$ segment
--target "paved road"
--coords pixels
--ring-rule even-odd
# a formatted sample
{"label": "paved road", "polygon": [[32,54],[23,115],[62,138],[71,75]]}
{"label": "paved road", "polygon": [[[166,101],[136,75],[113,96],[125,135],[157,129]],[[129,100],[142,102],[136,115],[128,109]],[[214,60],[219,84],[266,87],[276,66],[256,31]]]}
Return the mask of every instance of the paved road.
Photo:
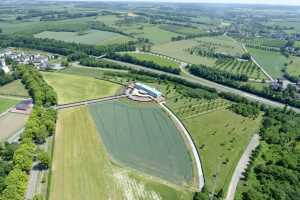
{"label": "paved road", "polygon": [[234,200],[234,196],[236,189],[237,186],[240,179],[243,175],[243,173],[247,168],[252,153],[256,148],[259,144],[259,135],[257,134],[255,134],[252,138],[250,142],[247,147],[238,163],[238,164],[235,169],[232,178],[231,176],[231,181],[230,181],[227,193],[225,200]]}
{"label": "paved road", "polygon": [[195,145],[190,135],[184,126],[179,119],[175,116],[173,112],[167,108],[164,104],[164,102],[161,102],[160,105],[173,119],[179,127],[183,132],[184,136],[189,144],[190,148],[191,146],[192,154],[193,154],[197,169],[198,179],[198,191],[201,191],[204,186],[205,182],[204,181],[204,177],[201,164],[200,157],[197,150]]}
{"label": "paved road", "polygon": [[37,191],[36,190],[38,186],[39,182],[39,174],[43,172],[42,171],[38,169],[38,166],[39,162],[37,161],[33,163],[33,166],[31,170],[30,169],[30,173],[29,177],[27,190],[25,196],[25,200],[32,200],[35,195]]}
{"label": "paved road", "polygon": [[[151,72],[159,74],[165,74],[174,77],[181,78],[185,80],[193,83],[197,83],[211,88],[215,88],[218,91],[223,92],[227,92],[235,94],[246,98],[250,100],[255,101],[271,106],[283,108],[285,104],[275,101],[264,98],[247,92],[236,89],[216,83],[199,77],[194,76],[190,74],[186,74],[183,76],[173,74],[153,69],[144,67],[145,66],[136,65],[119,61],[108,59],[104,59],[106,60],[130,67],[137,70],[142,70]],[[300,109],[293,107],[288,107],[295,111],[300,113]]]}
{"label": "paved road", "polygon": [[53,107],[53,108],[58,110],[63,109],[71,108],[80,106],[85,105],[92,104],[100,102],[113,100],[126,97],[128,96],[126,94],[122,94],[120,95],[119,95],[107,97],[95,99],[83,101],[72,103],[58,105]]}

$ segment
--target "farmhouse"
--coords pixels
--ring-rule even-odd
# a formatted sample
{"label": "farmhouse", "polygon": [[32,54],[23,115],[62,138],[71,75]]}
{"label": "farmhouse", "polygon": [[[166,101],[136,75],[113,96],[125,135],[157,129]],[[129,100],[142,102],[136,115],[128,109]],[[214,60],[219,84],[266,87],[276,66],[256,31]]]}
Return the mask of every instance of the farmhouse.
{"label": "farmhouse", "polygon": [[144,93],[149,95],[155,98],[161,97],[162,96],[161,92],[160,92],[154,88],[151,87],[141,83],[135,83],[134,87],[139,90],[140,93]]}

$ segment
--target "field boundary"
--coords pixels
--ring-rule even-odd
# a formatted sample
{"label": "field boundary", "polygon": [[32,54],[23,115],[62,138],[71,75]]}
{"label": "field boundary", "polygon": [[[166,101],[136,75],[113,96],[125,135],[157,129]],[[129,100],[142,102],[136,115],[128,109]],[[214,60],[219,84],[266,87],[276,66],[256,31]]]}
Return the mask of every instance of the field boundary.
{"label": "field boundary", "polygon": [[161,102],[160,105],[171,117],[177,125],[181,128],[182,132],[191,148],[192,152],[196,165],[197,169],[198,181],[198,191],[200,191],[203,189],[205,182],[202,167],[200,157],[196,147],[193,141],[191,136],[185,127],[182,123],[176,116],[164,103],[165,102]]}

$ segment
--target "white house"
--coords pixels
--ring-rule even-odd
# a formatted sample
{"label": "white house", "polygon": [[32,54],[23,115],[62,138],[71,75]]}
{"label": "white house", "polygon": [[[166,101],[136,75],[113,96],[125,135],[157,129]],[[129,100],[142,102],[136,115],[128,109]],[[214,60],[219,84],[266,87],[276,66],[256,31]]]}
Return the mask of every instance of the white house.
{"label": "white house", "polygon": [[10,71],[8,67],[5,62],[5,59],[0,59],[0,69],[5,73],[9,73]]}

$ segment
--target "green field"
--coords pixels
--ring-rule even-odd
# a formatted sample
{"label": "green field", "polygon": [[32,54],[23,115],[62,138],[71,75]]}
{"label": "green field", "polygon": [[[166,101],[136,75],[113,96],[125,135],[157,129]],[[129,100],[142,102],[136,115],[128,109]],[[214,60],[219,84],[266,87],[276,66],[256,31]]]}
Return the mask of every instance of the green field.
{"label": "green field", "polygon": [[206,48],[213,49],[214,52],[218,53],[227,54],[235,56],[241,56],[243,53],[244,52],[240,43],[236,41],[232,38],[227,36],[221,35],[223,36],[205,37],[196,38],[196,41],[198,41],[201,48]]}
{"label": "green field", "polygon": [[187,27],[177,25],[169,24],[163,24],[158,27],[161,29],[166,30],[172,32],[174,32],[180,34],[187,35],[191,35],[203,33],[205,32],[205,30],[197,28]]}
{"label": "green field", "polygon": [[54,154],[52,168],[52,174],[50,192],[50,200],[80,200],[84,199],[95,200],[104,199],[102,200],[113,199],[140,200],[140,199],[149,200],[156,200],[160,199],[171,200],[192,200],[192,193],[181,189],[175,189],[125,169],[123,169],[111,163],[102,141],[97,132],[96,127],[86,107],[80,108],[64,110],[59,112],[56,132]]}
{"label": "green field", "polygon": [[195,181],[194,177],[192,160],[188,150],[179,132],[171,120],[157,105],[150,103],[136,103],[131,101],[125,100],[112,101],[90,105],[90,110],[106,147],[112,158],[116,162],[126,166],[177,185],[191,187],[195,186]]}
{"label": "green field", "polygon": [[263,79],[267,79],[267,78],[257,65],[252,62],[248,61],[248,62],[241,61],[234,59],[221,59],[217,61],[216,64],[215,68],[217,68],[217,69],[230,72],[234,74],[242,74],[246,75],[250,78],[262,80]]}
{"label": "green field", "polygon": [[212,192],[215,188],[216,193],[222,188],[225,193],[226,191],[232,175],[237,164],[252,135],[258,132],[261,121],[261,117],[259,117],[255,120],[243,117],[227,110],[219,110],[213,112],[184,120],[182,120],[191,134],[200,153],[200,157],[203,165],[204,174],[208,191]]}
{"label": "green field", "polygon": [[20,101],[12,99],[4,98],[0,97],[0,114],[5,111],[9,109],[10,107],[14,106],[20,102]]}
{"label": "green field", "polygon": [[117,33],[95,30],[88,30],[90,31],[86,31],[82,34],[77,33],[79,32],[61,32],[45,31],[38,34],[33,35],[38,38],[47,38],[59,40],[67,42],[73,42],[85,44],[96,45],[112,44],[119,43],[126,43],[132,39],[128,37],[121,35]]}
{"label": "green field", "polygon": [[284,73],[280,70],[284,69],[284,64],[288,62],[288,59],[279,52],[268,51],[260,50],[261,49],[248,48],[248,49],[251,54],[264,69],[274,78],[278,78],[282,76],[283,74]]}
{"label": "green field", "polygon": [[120,90],[121,86],[107,81],[99,80],[94,78],[83,76],[71,75],[60,73],[51,73],[47,72],[42,74],[43,75],[48,84],[52,86],[56,92],[58,96],[58,103],[60,104],[80,101],[90,99],[99,98],[107,96],[111,96],[115,94]]}
{"label": "green field", "polygon": [[121,27],[121,29],[127,33],[131,34],[135,37],[137,38],[139,37],[148,38],[152,43],[157,44],[163,43],[170,42],[172,37],[175,37],[181,35],[176,33],[161,29],[157,26],[145,24],[137,26],[133,26]]}
{"label": "green field", "polygon": [[288,62],[287,71],[290,75],[296,76],[300,76],[300,58],[295,56],[291,56],[288,58]]}
{"label": "green field", "polygon": [[196,64],[202,64],[210,66],[214,65],[216,61],[216,59],[212,58],[199,56],[197,55],[192,55],[186,50],[193,47],[199,45],[199,42],[198,42],[194,40],[180,40],[182,41],[171,42],[163,44],[159,44],[155,45],[152,47],[152,51],[158,53],[172,57],[189,63]]}
{"label": "green field", "polygon": [[133,53],[129,52],[131,53],[126,53],[129,55],[136,58],[136,59],[144,61],[151,61],[162,66],[170,67],[174,68],[178,68],[180,64],[179,63],[168,59],[153,55],[144,53]]}
{"label": "green field", "polygon": [[27,91],[24,86],[21,82],[20,80],[16,80],[12,82],[0,87],[0,95],[4,95],[15,96],[27,97],[29,96]]}

